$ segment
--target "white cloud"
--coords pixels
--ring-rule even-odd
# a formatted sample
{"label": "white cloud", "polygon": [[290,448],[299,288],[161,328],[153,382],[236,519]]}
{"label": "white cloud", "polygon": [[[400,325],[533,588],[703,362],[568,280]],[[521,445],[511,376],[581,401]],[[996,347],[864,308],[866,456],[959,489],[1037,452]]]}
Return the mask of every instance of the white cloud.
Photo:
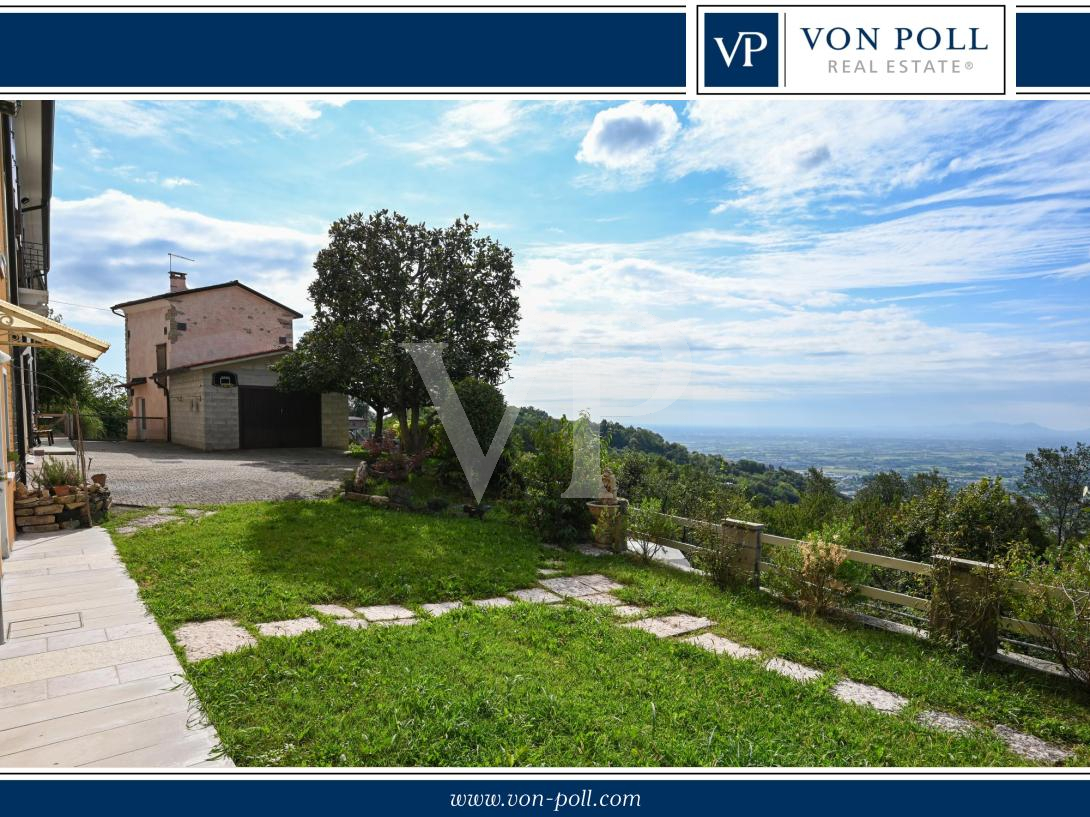
{"label": "white cloud", "polygon": [[161,179],[160,184],[164,187],[171,189],[189,186],[196,186],[195,182],[185,177],[169,177]]}
{"label": "white cloud", "polygon": [[508,100],[485,100],[457,103],[445,108],[435,121],[416,134],[398,134],[388,138],[390,147],[417,154],[420,166],[439,166],[468,161],[477,162],[488,161],[507,154],[507,143],[527,126],[526,116],[529,110],[528,105]]}
{"label": "white cloud", "polygon": [[582,141],[576,159],[587,164],[600,166],[608,170],[641,173],[650,171],[681,129],[673,108],[665,104],[634,101],[598,112]]}
{"label": "white cloud", "polygon": [[308,126],[321,117],[327,107],[342,107],[349,100],[339,99],[312,99],[282,98],[284,99],[260,100],[223,104],[236,104],[252,118],[266,125],[275,132],[280,134],[305,130]]}

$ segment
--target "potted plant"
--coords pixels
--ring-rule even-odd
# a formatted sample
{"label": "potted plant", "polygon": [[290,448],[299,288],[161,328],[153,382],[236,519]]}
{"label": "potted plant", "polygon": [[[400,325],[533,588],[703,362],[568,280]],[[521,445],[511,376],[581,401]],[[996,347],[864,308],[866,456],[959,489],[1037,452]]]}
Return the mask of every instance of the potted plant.
{"label": "potted plant", "polygon": [[58,497],[70,495],[72,486],[79,481],[79,474],[73,466],[52,457],[46,457],[34,478],[35,486]]}

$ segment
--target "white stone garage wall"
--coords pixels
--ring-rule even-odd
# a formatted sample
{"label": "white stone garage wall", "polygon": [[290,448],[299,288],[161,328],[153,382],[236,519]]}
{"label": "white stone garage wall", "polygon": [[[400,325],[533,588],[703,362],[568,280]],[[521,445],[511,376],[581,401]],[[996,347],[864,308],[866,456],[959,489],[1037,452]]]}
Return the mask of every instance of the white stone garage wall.
{"label": "white stone garage wall", "polygon": [[170,377],[170,417],[172,442],[192,448],[205,449],[205,427],[204,394],[201,372],[186,372]]}
{"label": "white stone garage wall", "polygon": [[[233,450],[239,448],[239,396],[237,388],[225,388],[212,385],[212,370],[201,370],[204,399],[204,425],[205,439],[204,450]],[[224,369],[228,371],[237,371],[237,369]]]}
{"label": "white stone garage wall", "polygon": [[348,399],[346,395],[335,393],[322,393],[321,401],[322,447],[344,449],[348,447],[349,437],[348,420],[349,410]]}

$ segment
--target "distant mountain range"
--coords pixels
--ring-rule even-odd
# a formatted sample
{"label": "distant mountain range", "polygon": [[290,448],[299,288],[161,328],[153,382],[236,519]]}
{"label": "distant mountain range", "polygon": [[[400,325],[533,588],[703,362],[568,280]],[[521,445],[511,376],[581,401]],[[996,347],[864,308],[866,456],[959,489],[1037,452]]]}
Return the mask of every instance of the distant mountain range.
{"label": "distant mountain range", "polygon": [[1036,423],[1023,423],[1017,424],[984,421],[975,423],[951,425],[925,431],[921,430],[917,433],[935,436],[975,439],[985,438],[1015,440],[1043,440],[1073,443],[1077,441],[1090,442],[1090,429],[1074,430],[1062,430],[1049,428]]}

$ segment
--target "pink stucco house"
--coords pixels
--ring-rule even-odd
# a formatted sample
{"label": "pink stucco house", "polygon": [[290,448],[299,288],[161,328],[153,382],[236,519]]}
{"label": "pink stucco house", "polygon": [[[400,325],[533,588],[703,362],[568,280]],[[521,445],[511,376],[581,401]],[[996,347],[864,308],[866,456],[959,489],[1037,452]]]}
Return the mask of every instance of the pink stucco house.
{"label": "pink stucco house", "polygon": [[169,292],[115,305],[112,309],[126,320],[126,384],[131,397],[128,439],[166,441],[204,450],[311,446],[344,447],[348,444],[348,402],[345,395],[289,392],[277,390],[277,374],[269,367],[293,347],[293,321],[302,314],[237,281],[188,289],[184,273],[171,272]]}

